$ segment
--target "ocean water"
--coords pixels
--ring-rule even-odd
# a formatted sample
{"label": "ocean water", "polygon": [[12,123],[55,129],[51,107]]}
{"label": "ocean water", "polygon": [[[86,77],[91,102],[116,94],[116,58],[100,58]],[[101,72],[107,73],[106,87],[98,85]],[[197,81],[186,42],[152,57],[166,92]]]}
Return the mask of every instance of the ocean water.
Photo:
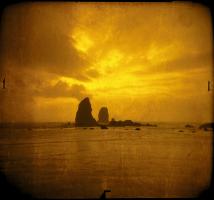
{"label": "ocean water", "polygon": [[135,127],[129,127],[102,129],[98,128],[90,129],[77,128],[15,129],[1,129],[0,138],[0,162],[1,172],[5,174],[9,180],[22,191],[29,193],[34,197],[45,198],[99,198],[105,188],[112,191],[106,194],[107,198],[136,197],[194,197],[209,186],[212,167],[212,131],[204,131],[197,128],[184,128],[184,124],[174,125],[161,124],[157,127],[141,127],[141,130],[135,130]]}

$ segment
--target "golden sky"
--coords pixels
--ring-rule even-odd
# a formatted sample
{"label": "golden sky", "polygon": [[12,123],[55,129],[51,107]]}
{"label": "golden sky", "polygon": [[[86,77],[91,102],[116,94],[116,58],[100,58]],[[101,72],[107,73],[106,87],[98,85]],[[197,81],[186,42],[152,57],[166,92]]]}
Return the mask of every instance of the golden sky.
{"label": "golden sky", "polygon": [[119,120],[130,119],[136,121],[178,121],[199,122],[212,121],[213,92],[207,92],[207,80],[213,80],[212,74],[213,70],[212,32],[211,19],[209,9],[199,4],[184,2],[174,2],[170,3],[23,3],[6,8],[2,16],[0,57],[1,71],[1,80],[6,77],[6,90],[1,90],[1,121],[74,121],[75,116],[79,102],[86,96],[90,97],[93,110],[93,115],[96,119],[100,108],[104,105],[108,107],[110,116]]}

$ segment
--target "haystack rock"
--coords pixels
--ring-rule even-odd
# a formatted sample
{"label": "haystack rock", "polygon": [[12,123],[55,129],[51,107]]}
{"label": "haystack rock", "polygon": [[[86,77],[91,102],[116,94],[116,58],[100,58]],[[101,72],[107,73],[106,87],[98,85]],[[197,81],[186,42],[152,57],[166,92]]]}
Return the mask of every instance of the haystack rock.
{"label": "haystack rock", "polygon": [[107,125],[109,122],[109,115],[107,107],[102,107],[99,112],[98,117],[98,122],[99,124],[103,124]]}
{"label": "haystack rock", "polygon": [[75,125],[81,127],[96,126],[97,124],[96,120],[93,117],[91,111],[92,113],[92,110],[89,98],[87,97],[81,101],[78,107],[78,109],[76,115],[75,121]]}

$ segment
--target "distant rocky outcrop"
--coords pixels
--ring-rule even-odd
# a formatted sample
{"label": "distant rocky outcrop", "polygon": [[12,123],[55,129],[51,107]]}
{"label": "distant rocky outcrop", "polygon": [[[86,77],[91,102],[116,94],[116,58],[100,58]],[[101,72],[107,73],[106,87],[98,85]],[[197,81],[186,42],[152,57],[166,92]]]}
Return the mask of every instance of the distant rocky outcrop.
{"label": "distant rocky outcrop", "polygon": [[107,107],[102,107],[99,112],[98,117],[98,123],[101,125],[107,125],[109,122],[109,115]]}
{"label": "distant rocky outcrop", "polygon": [[153,127],[157,127],[157,124],[144,123],[146,124],[141,124],[142,126]]}
{"label": "distant rocky outcrop", "polygon": [[203,129],[207,131],[209,130],[213,131],[211,130],[214,130],[214,122],[210,123],[205,123],[199,126],[199,129]]}
{"label": "distant rocky outcrop", "polygon": [[109,124],[109,126],[120,126],[118,127],[123,126],[141,126],[141,124],[137,122],[134,122],[130,120],[120,121],[122,120],[118,121],[116,121],[113,117]]}
{"label": "distant rocky outcrop", "polygon": [[194,128],[194,126],[189,124],[187,124],[186,123],[185,128]]}
{"label": "distant rocky outcrop", "polygon": [[76,115],[75,122],[75,126],[81,127],[96,126],[97,124],[96,120],[93,118],[92,114],[92,110],[90,101],[88,97],[87,97],[81,101],[78,107],[78,109]]}
{"label": "distant rocky outcrop", "polygon": [[109,128],[105,125],[100,125],[100,128],[103,129],[107,129]]}
{"label": "distant rocky outcrop", "polygon": [[[146,123],[147,124],[142,124],[138,122],[134,122],[131,120],[126,120],[122,121],[122,120],[117,121],[113,118],[109,123],[109,117],[108,108],[106,107],[101,107],[101,108],[98,115],[98,122],[93,118],[92,114],[92,110],[89,98],[87,97],[81,101],[78,107],[78,108],[75,119],[75,126],[79,127],[83,127],[100,126],[101,129],[106,129],[110,126],[111,127],[115,127],[134,126],[142,126],[157,127],[157,125],[156,124],[152,124]],[[70,127],[70,124],[68,124],[68,127]],[[135,129],[137,130],[141,129],[139,128]]]}

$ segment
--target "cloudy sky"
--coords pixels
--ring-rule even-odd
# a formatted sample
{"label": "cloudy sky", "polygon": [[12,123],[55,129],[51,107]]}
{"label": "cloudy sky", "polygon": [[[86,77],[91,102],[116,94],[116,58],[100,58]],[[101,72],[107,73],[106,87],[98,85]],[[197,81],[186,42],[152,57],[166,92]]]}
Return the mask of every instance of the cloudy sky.
{"label": "cloudy sky", "polygon": [[101,106],[108,106],[110,118],[123,119],[131,119],[135,121],[176,121],[203,122],[212,120],[212,92],[207,92],[207,82],[212,79],[212,54],[212,29],[209,10],[199,4],[172,2],[174,3],[26,3],[14,5],[6,8],[1,19],[0,52],[0,67],[1,82],[6,76],[6,89],[0,91],[1,99],[1,121],[74,121],[79,101],[85,97],[90,97],[93,110],[93,114],[96,119]]}

